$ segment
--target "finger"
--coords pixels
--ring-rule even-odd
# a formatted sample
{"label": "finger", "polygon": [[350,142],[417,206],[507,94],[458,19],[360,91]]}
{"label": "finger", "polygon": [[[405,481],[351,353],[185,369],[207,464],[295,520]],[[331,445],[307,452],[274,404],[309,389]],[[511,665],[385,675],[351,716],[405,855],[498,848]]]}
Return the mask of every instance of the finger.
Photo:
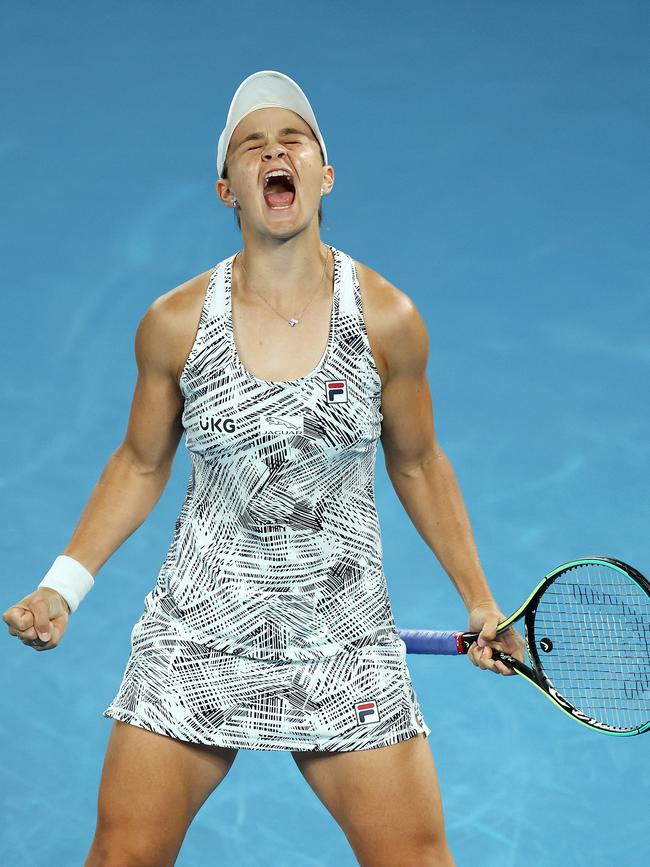
{"label": "finger", "polygon": [[479,667],[489,670],[496,674],[509,675],[514,673],[498,656],[498,648],[487,647],[479,658]]}
{"label": "finger", "polygon": [[492,651],[488,646],[482,647],[479,646],[475,643],[472,647],[471,655],[473,664],[477,667],[483,670],[492,669],[491,655]]}
{"label": "finger", "polygon": [[16,605],[11,607],[4,612],[3,617],[9,628],[10,634],[15,635],[19,631],[23,631],[33,626],[33,615],[30,609],[21,605]]}
{"label": "finger", "polygon": [[490,664],[486,666],[494,673],[502,675],[511,673],[511,669],[509,669],[507,665],[497,658],[493,658]]}
{"label": "finger", "polygon": [[479,634],[477,641],[479,648],[487,646],[488,642],[494,640],[496,637],[496,626],[491,622],[484,625]]}
{"label": "finger", "polygon": [[9,631],[12,636],[18,638],[21,642],[27,646],[36,646],[41,647],[45,645],[51,645],[59,635],[54,624],[50,624],[50,638],[46,640],[41,639],[33,625],[21,630],[11,629]]}
{"label": "finger", "polygon": [[510,676],[516,674],[516,673],[510,665],[502,660],[497,658],[495,661],[495,665],[498,669],[499,673]]}
{"label": "finger", "polygon": [[491,668],[491,649],[488,645],[484,647],[478,647],[475,653],[476,665],[483,670]]}
{"label": "finger", "polygon": [[526,646],[522,639],[521,640],[509,646],[505,652],[514,658],[519,660],[520,662],[524,662],[524,655]]}
{"label": "finger", "polygon": [[33,627],[34,626],[30,626],[25,629],[18,629],[10,630],[10,634],[22,640],[25,639],[30,640],[38,637],[36,632]]}
{"label": "finger", "polygon": [[35,597],[30,605],[34,618],[34,627],[39,638],[43,641],[48,642],[51,636],[51,626],[49,616],[49,603],[46,597],[44,596],[40,598]]}
{"label": "finger", "polygon": [[39,651],[47,649],[50,649],[56,645],[53,639],[47,641],[43,641],[37,636],[31,639],[26,638],[22,641],[24,645],[34,650]]}
{"label": "finger", "polygon": [[31,649],[37,652],[45,651],[53,649],[57,646],[56,643],[51,640],[47,642],[41,642],[37,638],[36,643],[29,645]]}

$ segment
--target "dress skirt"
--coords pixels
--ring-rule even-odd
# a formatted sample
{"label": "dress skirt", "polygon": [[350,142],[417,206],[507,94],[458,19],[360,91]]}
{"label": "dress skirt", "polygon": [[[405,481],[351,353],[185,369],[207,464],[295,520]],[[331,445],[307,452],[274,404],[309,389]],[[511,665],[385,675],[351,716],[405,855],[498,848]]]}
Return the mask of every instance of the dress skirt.
{"label": "dress skirt", "polygon": [[220,651],[175,635],[168,623],[141,616],[131,633],[131,651],[117,695],[102,715],[184,741],[234,748],[331,752],[369,749],[389,745],[424,732],[427,737],[431,731],[422,716],[406,663],[406,646],[397,638],[393,644],[367,646],[356,650],[307,661],[259,659]]}

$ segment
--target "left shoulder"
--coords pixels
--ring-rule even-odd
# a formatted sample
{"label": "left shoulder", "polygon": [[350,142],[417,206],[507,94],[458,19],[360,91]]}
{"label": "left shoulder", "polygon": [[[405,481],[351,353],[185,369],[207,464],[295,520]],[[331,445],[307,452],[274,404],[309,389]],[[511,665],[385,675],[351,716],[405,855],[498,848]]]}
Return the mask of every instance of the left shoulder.
{"label": "left shoulder", "polygon": [[413,374],[426,365],[429,347],[427,329],[419,310],[407,292],[397,287],[378,272],[358,261],[353,259],[358,274],[366,327],[371,345],[384,386],[390,371],[403,371],[404,366],[413,368]]}

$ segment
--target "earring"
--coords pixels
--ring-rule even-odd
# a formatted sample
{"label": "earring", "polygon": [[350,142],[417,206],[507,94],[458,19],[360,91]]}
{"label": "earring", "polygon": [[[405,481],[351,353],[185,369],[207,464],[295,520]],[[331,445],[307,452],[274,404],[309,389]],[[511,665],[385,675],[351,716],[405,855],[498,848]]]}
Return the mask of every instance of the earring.
{"label": "earring", "polygon": [[234,207],[235,207],[239,204],[237,199],[235,198],[233,198],[232,202]]}

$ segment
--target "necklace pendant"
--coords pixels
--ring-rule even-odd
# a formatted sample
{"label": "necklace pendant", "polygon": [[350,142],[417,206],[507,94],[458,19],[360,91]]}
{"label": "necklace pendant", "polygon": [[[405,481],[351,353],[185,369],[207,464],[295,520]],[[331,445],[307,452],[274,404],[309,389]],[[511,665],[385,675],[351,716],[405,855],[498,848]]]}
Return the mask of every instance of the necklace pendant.
{"label": "necklace pendant", "polygon": [[289,323],[292,327],[299,323],[299,320],[294,318],[292,318],[288,320]]}

